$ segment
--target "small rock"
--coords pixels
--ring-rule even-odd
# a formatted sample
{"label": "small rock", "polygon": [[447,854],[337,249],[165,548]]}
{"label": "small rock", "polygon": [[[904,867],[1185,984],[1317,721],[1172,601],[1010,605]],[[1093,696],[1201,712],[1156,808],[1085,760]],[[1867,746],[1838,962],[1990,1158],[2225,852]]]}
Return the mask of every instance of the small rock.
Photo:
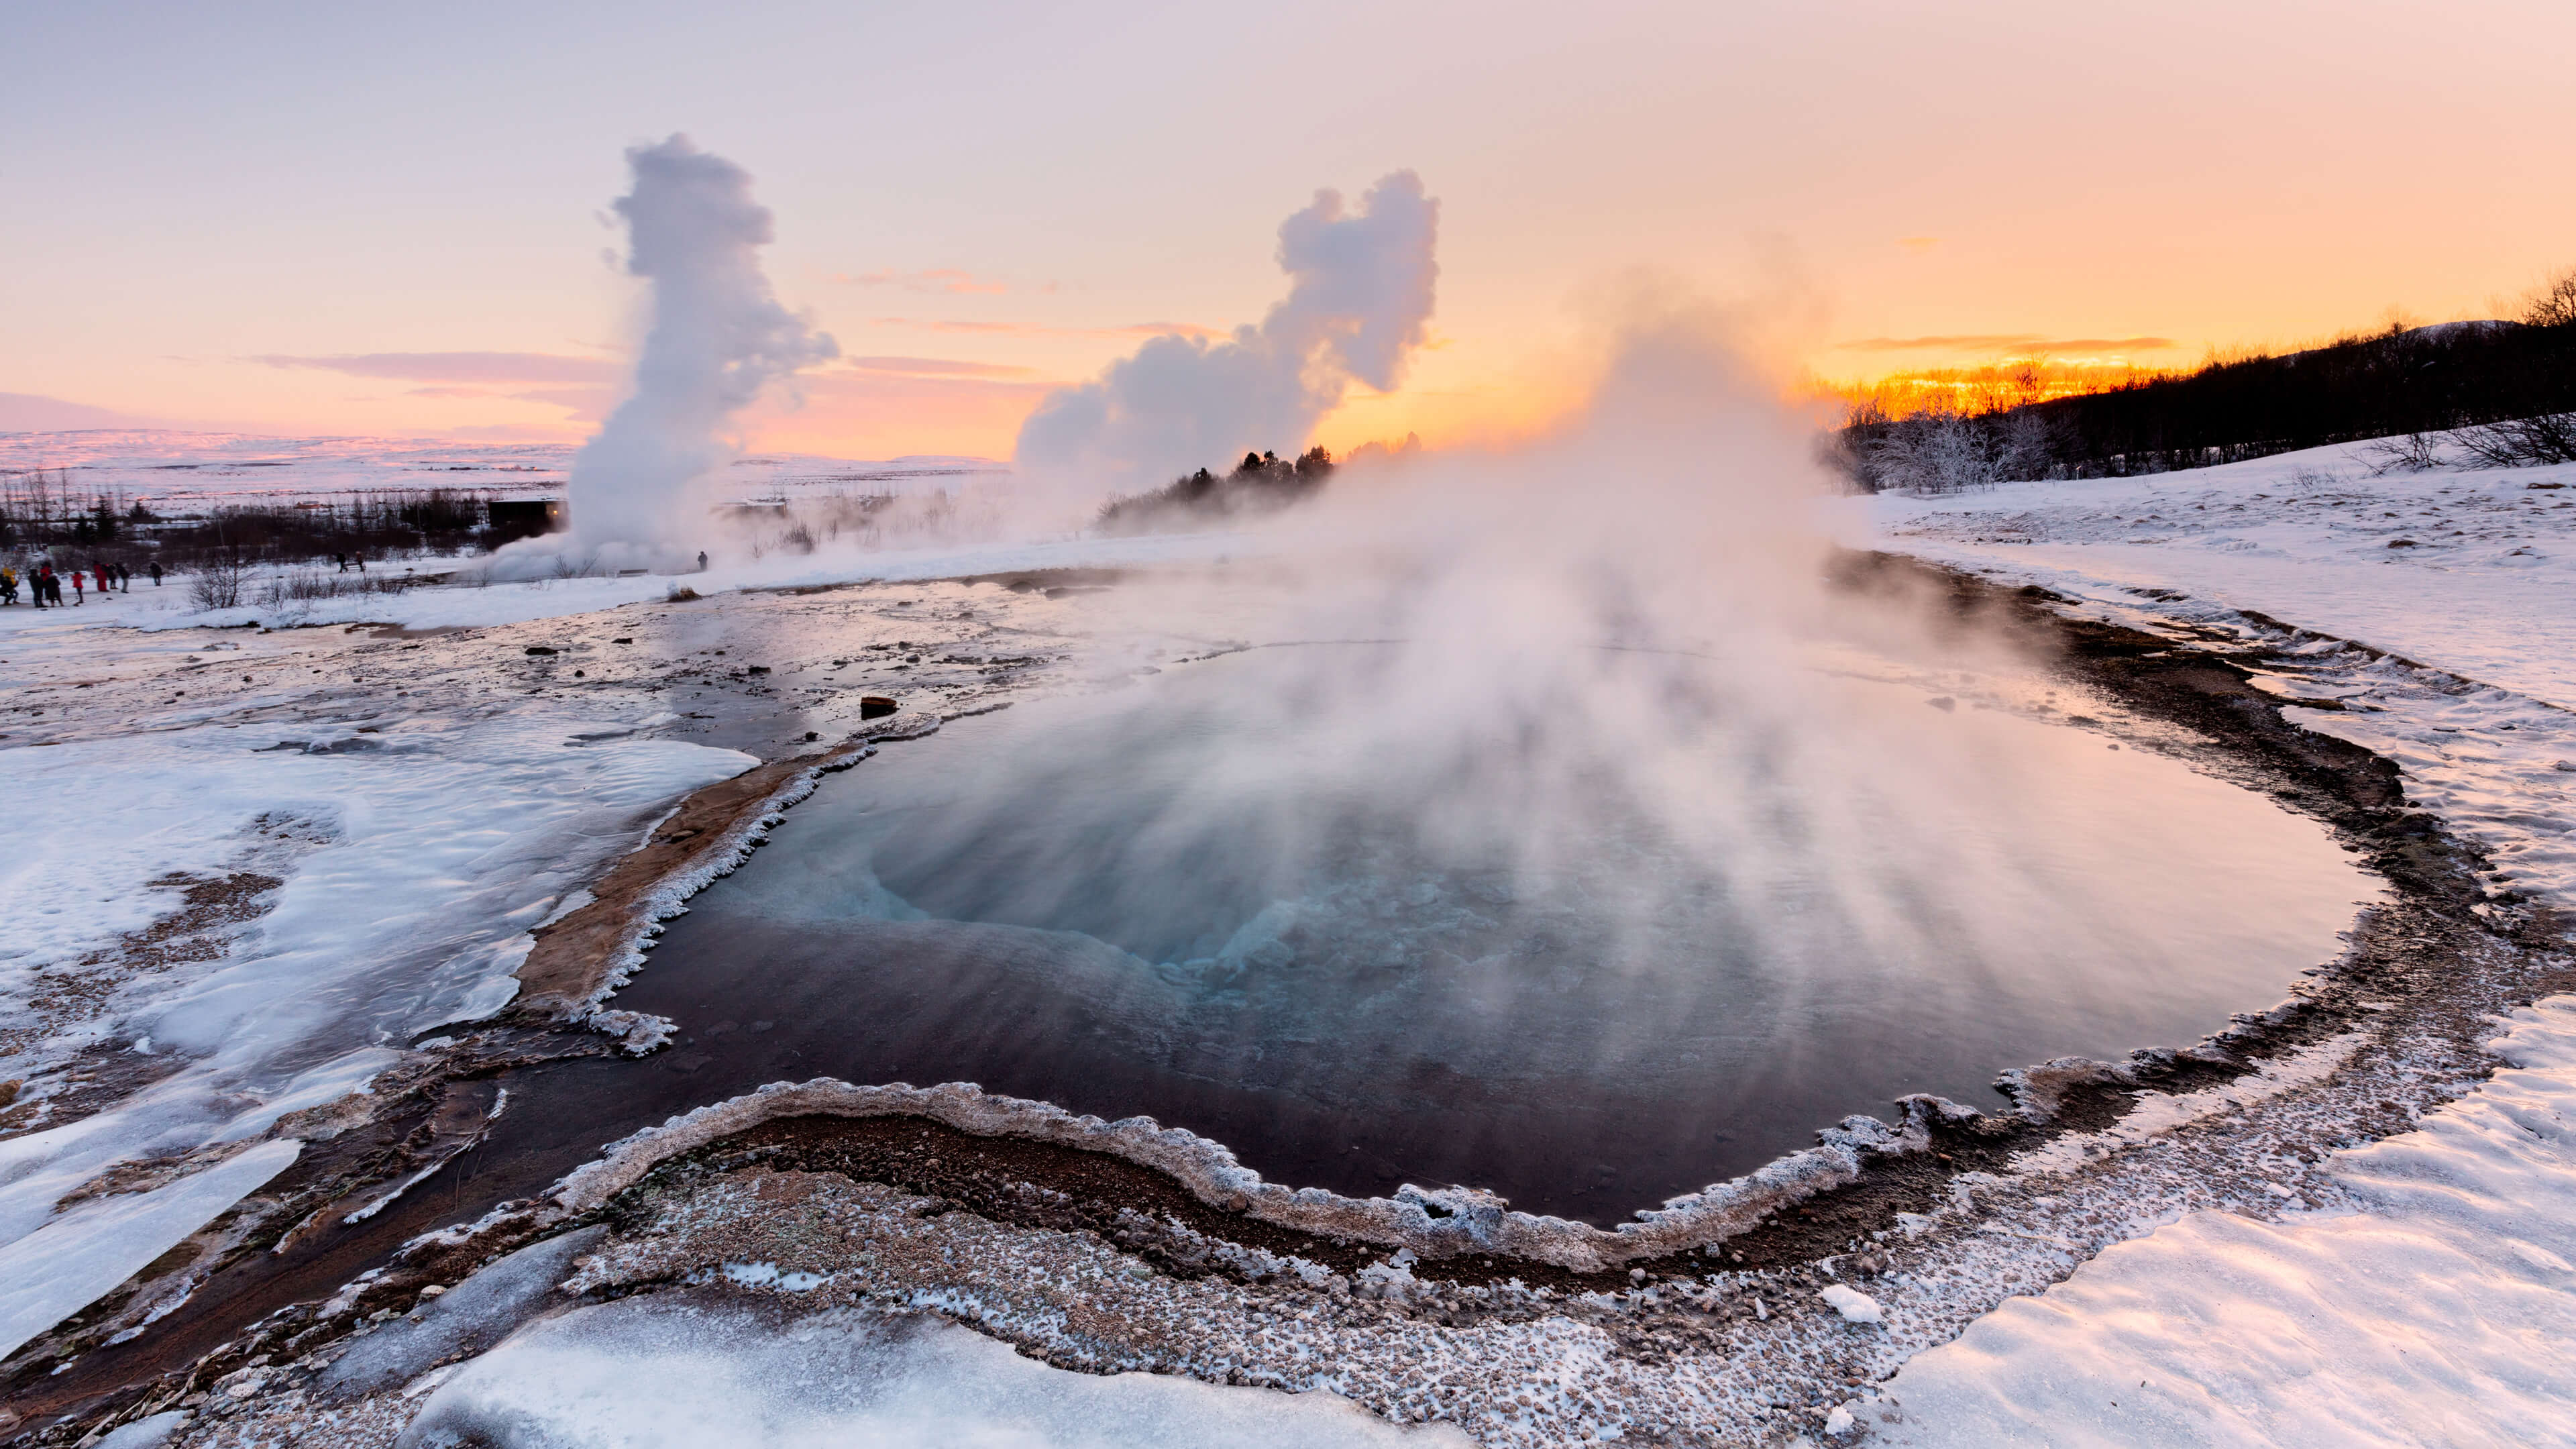
{"label": "small rock", "polygon": [[549,656],[556,655],[559,651],[553,647],[543,646],[528,646],[523,651],[525,655],[534,656]]}

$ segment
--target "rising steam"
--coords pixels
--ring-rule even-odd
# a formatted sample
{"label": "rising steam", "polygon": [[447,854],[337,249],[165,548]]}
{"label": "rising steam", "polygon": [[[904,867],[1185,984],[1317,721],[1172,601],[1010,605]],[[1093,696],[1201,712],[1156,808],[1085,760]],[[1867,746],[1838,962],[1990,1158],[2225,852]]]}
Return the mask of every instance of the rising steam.
{"label": "rising steam", "polygon": [[[1664,299],[1634,320],[1585,413],[1554,437],[1502,454],[1428,453],[1400,469],[1353,470],[1208,568],[1134,579],[1085,610],[1102,657],[1126,660],[1142,683],[1012,725],[989,755],[945,758],[914,795],[875,800],[883,891],[818,872],[817,919],[884,911],[1035,928],[1125,951],[1125,967],[1072,947],[999,948],[976,983],[1025,1012],[1030,1039],[1001,1054],[1014,1063],[1095,1030],[1185,1077],[1250,1084],[1394,1133],[1392,1102],[1425,1124],[1402,1167],[1492,1186],[1532,1155],[1540,1129],[1621,1139],[1623,1150],[1556,1141],[1549,1171],[1626,1151],[1630,1167],[1717,1176],[1710,1132],[1794,1146],[1811,1127],[1917,1089],[1971,1090],[1998,1066],[2188,1037],[2214,983],[2243,977],[2275,990],[2345,921],[2345,870],[2331,844],[2288,816],[2210,829],[2216,783],[2163,781],[2150,808],[2097,736],[1961,706],[1949,691],[2040,694],[2003,637],[1945,633],[1931,601],[1830,587],[1810,435],[1744,345],[1759,321]],[[1131,362],[1093,391],[1102,399],[1138,382]],[[1472,1106],[1488,1090],[1528,1117]]]}
{"label": "rising steam", "polygon": [[1022,427],[1015,452],[1022,470],[1130,487],[1167,481],[1170,476],[1252,451],[1301,446],[1317,420],[1339,403],[1353,380],[1384,391],[1397,384],[1433,310],[1438,205],[1412,171],[1398,171],[1372,185],[1353,214],[1330,189],[1281,224],[1278,258],[1293,287],[1258,326],[1240,326],[1228,342],[1161,335],[1109,367],[1099,380],[1051,392]]}
{"label": "rising steam", "polygon": [[676,135],[661,143],[628,149],[633,189],[612,204],[629,231],[628,272],[651,282],[650,321],[629,395],[574,458],[568,485],[570,534],[516,543],[495,562],[502,569],[574,558],[587,565],[677,566],[704,545],[704,483],[738,451],[731,419],[772,383],[837,354],[836,342],[778,303],[756,252],[773,239],[771,212],[752,201],[750,173]]}

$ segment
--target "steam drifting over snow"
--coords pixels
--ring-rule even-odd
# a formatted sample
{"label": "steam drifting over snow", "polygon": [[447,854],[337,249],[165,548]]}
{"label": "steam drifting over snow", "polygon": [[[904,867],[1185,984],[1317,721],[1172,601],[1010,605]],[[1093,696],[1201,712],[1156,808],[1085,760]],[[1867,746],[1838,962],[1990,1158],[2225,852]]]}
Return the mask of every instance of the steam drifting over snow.
{"label": "steam drifting over snow", "polygon": [[705,479],[738,451],[726,430],[733,416],[772,383],[839,354],[837,344],[776,302],[755,250],[773,240],[771,213],[751,200],[749,173],[675,135],[663,143],[628,150],[634,189],[613,204],[630,229],[629,272],[652,281],[651,323],[636,370],[633,391],[574,459],[569,480],[570,540],[536,539],[505,551],[497,566],[505,572],[543,567],[568,551],[600,565],[672,565],[694,553]]}
{"label": "steam drifting over snow", "polygon": [[1339,403],[1353,380],[1384,391],[1397,385],[1433,309],[1438,205],[1412,171],[1397,171],[1377,181],[1349,214],[1339,193],[1327,189],[1281,225],[1278,259],[1293,287],[1258,326],[1240,326],[1230,341],[1215,343],[1173,335],[1152,338],[1093,382],[1052,392],[1022,427],[1016,457],[1024,469],[1134,487],[1256,450],[1300,446],[1317,420]]}

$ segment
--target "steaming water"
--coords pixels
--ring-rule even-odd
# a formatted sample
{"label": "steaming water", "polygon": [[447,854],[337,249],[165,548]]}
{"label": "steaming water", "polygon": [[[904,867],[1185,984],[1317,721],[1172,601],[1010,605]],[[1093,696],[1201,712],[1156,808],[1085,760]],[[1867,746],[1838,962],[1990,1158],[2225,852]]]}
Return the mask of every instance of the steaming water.
{"label": "steaming water", "polygon": [[[2318,828],[2263,799],[2081,730],[1971,709],[1936,712],[1916,690],[1852,679],[1820,684],[1822,706],[2015,759],[2043,784],[1877,838],[1815,833],[1792,808],[1743,812],[1772,827],[1715,853],[1606,783],[1592,809],[1551,816],[1540,839],[1451,828],[1455,792],[1482,784],[1423,777],[1411,762],[1359,768],[1302,729],[1291,651],[1259,651],[1180,668],[1133,688],[955,722],[933,739],[889,748],[794,811],[756,863],[701,895],[621,1002],[708,1027],[671,1059],[711,1095],[783,1076],[978,1083],[1109,1117],[1146,1113],[1224,1141],[1273,1180],[1372,1194],[1411,1180],[1488,1186],[1526,1208],[1605,1222],[1808,1144],[1813,1129],[1920,1090],[1976,1101],[2005,1066],[2194,1040],[2236,1011],[2274,1002],[2299,970],[2329,958],[2369,883]],[[1244,700],[1284,702],[1265,722],[1246,725]],[[2012,860],[2009,882],[1968,861]]]}

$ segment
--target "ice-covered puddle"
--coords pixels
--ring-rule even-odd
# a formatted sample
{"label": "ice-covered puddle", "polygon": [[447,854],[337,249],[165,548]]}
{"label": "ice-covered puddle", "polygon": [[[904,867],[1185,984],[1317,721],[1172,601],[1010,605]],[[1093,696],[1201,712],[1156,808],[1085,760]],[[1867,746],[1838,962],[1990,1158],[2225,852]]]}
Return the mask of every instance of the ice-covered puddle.
{"label": "ice-covered puddle", "polygon": [[984,1445],[1055,1449],[1153,1449],[1157,1446],[1410,1446],[1414,1449],[1464,1449],[1466,1436],[1444,1426],[1398,1427],[1328,1393],[1289,1394],[1266,1388],[1217,1386],[1170,1374],[1082,1374],[1034,1362],[1003,1344],[941,1320],[841,1308],[782,1324],[754,1309],[653,1296],[584,1307],[531,1328],[441,1380],[399,1445],[511,1444],[536,1449],[583,1446],[871,1445],[891,1449]]}
{"label": "ice-covered puddle", "polygon": [[1694,726],[1641,747],[1569,701],[1570,738],[1525,719],[1417,748],[1373,731],[1354,741],[1318,689],[1398,692],[1366,645],[1254,651],[1174,668],[1134,686],[954,722],[934,738],[889,748],[795,809],[754,863],[697,897],[618,1004],[675,1017],[691,1036],[661,1064],[670,1088],[704,1101],[772,1079],[963,1081],[1108,1117],[1145,1113],[1224,1142],[1269,1180],[1369,1196],[1411,1181],[1488,1187],[1523,1208],[1605,1223],[1808,1145],[1815,1129],[1917,1091],[1982,1102],[1998,1070],[2057,1057],[2183,1044],[2281,998],[2300,970],[2328,960],[2372,884],[2317,825],[2257,796],[2092,731],[1869,678],[1816,676],[1800,684],[1811,729],[1731,706],[1722,685],[1683,713]]}

